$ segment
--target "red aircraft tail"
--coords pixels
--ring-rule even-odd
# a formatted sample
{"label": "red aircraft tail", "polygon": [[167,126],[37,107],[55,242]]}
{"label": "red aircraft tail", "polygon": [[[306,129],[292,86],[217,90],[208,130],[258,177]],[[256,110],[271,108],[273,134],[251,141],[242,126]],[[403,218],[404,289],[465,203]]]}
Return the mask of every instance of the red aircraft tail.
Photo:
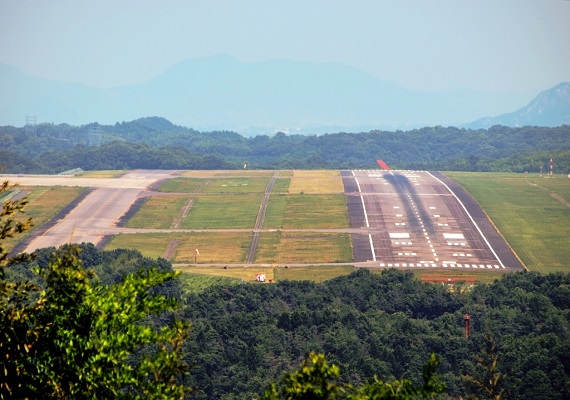
{"label": "red aircraft tail", "polygon": [[377,163],[381,169],[389,171],[390,169],[390,167],[382,160],[377,160]]}

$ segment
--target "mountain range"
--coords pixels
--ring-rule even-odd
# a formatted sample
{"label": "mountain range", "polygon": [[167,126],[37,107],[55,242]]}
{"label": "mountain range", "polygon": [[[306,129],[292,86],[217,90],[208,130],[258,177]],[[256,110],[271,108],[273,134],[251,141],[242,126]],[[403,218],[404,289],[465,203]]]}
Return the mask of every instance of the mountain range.
{"label": "mountain range", "polygon": [[563,82],[550,89],[540,93],[525,106],[513,112],[503,114],[493,117],[482,118],[466,125],[469,128],[488,128],[494,125],[500,125],[513,127],[528,126],[528,125],[553,127],[557,126],[570,124],[570,82]]}
{"label": "mountain range", "polygon": [[[414,92],[353,67],[340,64],[286,61],[278,59],[246,64],[226,54],[183,61],[144,83],[107,89],[90,87],[82,84],[53,81],[29,76],[11,66],[0,64],[0,125],[24,123],[28,115],[34,115],[37,122],[67,123],[77,125],[95,122],[109,124],[154,115],[160,115],[179,125],[201,130],[231,130],[245,135],[266,134],[278,131],[302,133],[317,133],[347,131],[364,131],[374,129],[409,129],[433,125],[484,127],[499,123],[510,125],[531,124],[554,126],[570,122],[569,83],[564,83],[542,93],[528,104],[533,94],[493,94],[467,90],[455,90],[439,92]],[[488,115],[501,115],[495,118],[480,118]],[[518,112],[507,114],[515,108]]]}

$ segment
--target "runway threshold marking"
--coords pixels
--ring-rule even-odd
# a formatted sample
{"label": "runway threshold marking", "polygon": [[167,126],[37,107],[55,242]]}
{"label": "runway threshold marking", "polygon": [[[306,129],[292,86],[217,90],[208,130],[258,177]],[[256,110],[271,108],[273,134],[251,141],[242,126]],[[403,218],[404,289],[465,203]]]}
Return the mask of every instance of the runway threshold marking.
{"label": "runway threshold marking", "polygon": [[[365,204],[362,194],[361,188],[358,179],[354,173],[354,171],[351,171],[355,179],[355,181],[357,185],[360,196],[361,201],[365,218],[366,226],[368,228],[370,227]],[[372,255],[373,261],[376,261],[376,256],[373,242],[371,234],[368,234],[370,247]]]}

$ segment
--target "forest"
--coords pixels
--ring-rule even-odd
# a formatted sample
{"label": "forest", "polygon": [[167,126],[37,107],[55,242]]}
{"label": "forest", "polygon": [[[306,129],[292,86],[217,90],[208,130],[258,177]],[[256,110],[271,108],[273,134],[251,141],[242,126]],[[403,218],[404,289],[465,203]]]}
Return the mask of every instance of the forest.
{"label": "forest", "polygon": [[0,127],[0,139],[3,145],[0,151],[0,165],[5,173],[59,173],[78,168],[86,170],[133,169],[240,169],[246,164],[251,169],[343,169],[374,168],[376,159],[382,159],[394,168],[407,169],[510,172],[539,172],[541,168],[547,173],[549,158],[555,159],[555,173],[570,174],[570,125],[551,128],[528,126],[516,128],[500,126],[476,130],[439,126],[403,131],[375,131],[355,133],[338,132],[319,135],[305,135],[278,133],[247,138],[231,131],[200,132],[173,124],[160,117],[148,117],[133,121],[107,125],[91,124],[80,126],[41,124],[19,128],[8,126]]}
{"label": "forest", "polygon": [[[153,290],[178,301],[181,306],[176,312],[153,317],[154,326],[170,325],[174,316],[190,325],[190,332],[182,346],[181,356],[189,369],[183,384],[191,389],[186,398],[199,399],[256,399],[286,372],[294,370],[310,352],[322,353],[329,362],[340,367],[340,382],[362,385],[374,378],[388,380],[407,378],[416,384],[421,382],[422,368],[433,352],[441,359],[436,371],[447,386],[441,398],[570,399],[570,274],[509,273],[490,284],[479,284],[473,287],[460,283],[451,288],[446,285],[421,282],[410,273],[391,269],[379,271],[360,269],[351,274],[321,283],[305,281],[280,281],[273,284],[211,281],[211,285],[204,285],[204,277],[189,276],[156,286]],[[173,270],[165,259],[151,260],[132,250],[100,251],[91,244],[81,244],[79,254],[83,270],[89,270],[91,279],[111,286],[118,285],[130,272],[155,268],[166,273]],[[13,263],[6,271],[6,279],[13,282],[25,280],[45,288],[46,282],[32,272],[45,269],[55,248],[37,250],[34,260]],[[470,314],[470,333],[466,338],[464,315]]]}

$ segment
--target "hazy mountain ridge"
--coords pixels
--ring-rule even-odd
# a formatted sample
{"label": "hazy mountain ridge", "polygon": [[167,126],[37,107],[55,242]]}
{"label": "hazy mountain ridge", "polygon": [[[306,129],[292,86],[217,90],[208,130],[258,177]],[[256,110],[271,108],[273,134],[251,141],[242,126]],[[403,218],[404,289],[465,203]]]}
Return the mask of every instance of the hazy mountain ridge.
{"label": "hazy mountain ridge", "polygon": [[570,124],[570,82],[563,82],[550,89],[541,92],[525,106],[513,112],[504,114],[494,117],[480,119],[469,124],[465,127],[476,129],[482,128],[485,129],[495,125],[499,125],[515,127],[530,125],[552,127]]}
{"label": "hazy mountain ridge", "polygon": [[143,116],[160,115],[177,124],[201,130],[233,130],[244,134],[261,133],[267,134],[278,130],[308,133],[319,133],[339,131],[362,131],[374,129],[408,129],[437,125],[459,125],[483,115],[491,115],[514,109],[528,101],[529,96],[521,94],[490,94],[467,90],[457,90],[442,92],[412,92],[392,83],[386,82],[356,68],[340,64],[301,62],[274,60],[252,63],[241,62],[229,56],[219,55],[183,61],[144,83],[108,89],[94,88],[79,84],[56,82],[28,76],[15,68],[0,64],[0,108],[0,120],[24,120],[26,115],[35,115],[38,122],[62,122],[79,125],[95,121],[104,124],[133,120]]}

